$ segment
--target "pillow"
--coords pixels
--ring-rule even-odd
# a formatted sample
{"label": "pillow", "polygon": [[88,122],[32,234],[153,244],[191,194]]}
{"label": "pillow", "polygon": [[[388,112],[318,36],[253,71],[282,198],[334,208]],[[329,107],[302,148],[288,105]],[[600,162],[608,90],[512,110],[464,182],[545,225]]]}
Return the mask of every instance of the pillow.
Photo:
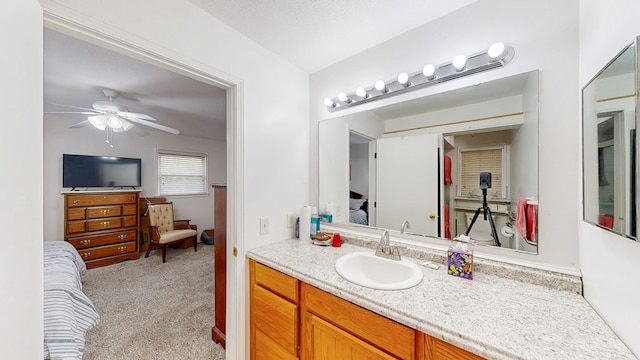
{"label": "pillow", "polygon": [[360,209],[360,208],[365,201],[367,201],[367,199],[351,199],[353,198],[349,199],[349,207],[351,210],[355,210]]}

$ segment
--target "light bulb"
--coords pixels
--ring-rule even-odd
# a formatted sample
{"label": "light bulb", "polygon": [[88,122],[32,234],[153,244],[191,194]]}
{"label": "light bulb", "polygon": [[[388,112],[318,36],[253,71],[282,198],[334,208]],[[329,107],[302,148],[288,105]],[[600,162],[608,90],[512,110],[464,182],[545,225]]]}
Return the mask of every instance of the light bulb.
{"label": "light bulb", "polygon": [[348,100],[351,100],[347,97],[346,93],[342,92],[338,94],[338,100],[342,102],[351,102]]}
{"label": "light bulb", "polygon": [[454,58],[452,64],[457,71],[462,71],[465,67],[467,59],[465,55],[460,54],[455,57]]}
{"label": "light bulb", "polygon": [[107,125],[112,128],[116,129],[121,127],[122,126],[122,122],[119,117],[115,116],[110,116],[107,122]]}
{"label": "light bulb", "polygon": [[324,102],[325,106],[330,107],[335,107],[335,103],[329,98],[328,97],[324,99]]}
{"label": "light bulb", "polygon": [[427,64],[423,69],[423,75],[429,79],[429,80],[433,80],[435,77],[435,66],[431,64]]}
{"label": "light bulb", "polygon": [[405,72],[403,72],[399,74],[397,78],[398,83],[399,83],[405,86],[406,87],[410,86],[411,84],[409,81],[409,75]]}
{"label": "light bulb", "polygon": [[356,90],[356,95],[359,97],[364,98],[368,98],[368,94],[363,87],[358,87]]}
{"label": "light bulb", "polygon": [[382,80],[378,80],[377,82],[376,80],[375,86],[376,90],[380,91],[384,93],[388,92],[387,91],[386,85],[384,81]]}
{"label": "light bulb", "polygon": [[488,52],[487,52],[489,57],[493,60],[500,60],[503,56],[505,52],[505,45],[501,42],[496,42],[489,47]]}

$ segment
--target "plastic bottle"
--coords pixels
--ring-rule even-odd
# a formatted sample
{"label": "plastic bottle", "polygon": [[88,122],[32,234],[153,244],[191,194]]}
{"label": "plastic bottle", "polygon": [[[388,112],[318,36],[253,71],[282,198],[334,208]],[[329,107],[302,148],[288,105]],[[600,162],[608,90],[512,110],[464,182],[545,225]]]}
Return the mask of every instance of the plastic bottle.
{"label": "plastic bottle", "polygon": [[311,236],[315,235],[316,234],[320,231],[320,218],[316,207],[312,207],[311,214],[311,225],[310,232]]}

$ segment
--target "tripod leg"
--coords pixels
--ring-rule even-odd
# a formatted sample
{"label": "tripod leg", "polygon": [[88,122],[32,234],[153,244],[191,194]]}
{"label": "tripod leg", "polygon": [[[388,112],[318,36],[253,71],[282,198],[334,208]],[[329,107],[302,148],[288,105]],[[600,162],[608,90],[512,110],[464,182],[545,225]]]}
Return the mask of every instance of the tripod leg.
{"label": "tripod leg", "polygon": [[492,233],[495,243],[497,247],[501,247],[501,244],[498,237],[493,219],[490,208],[487,206],[484,210],[485,217],[487,217],[487,214],[489,220]]}
{"label": "tripod leg", "polygon": [[466,231],[465,235],[468,236],[472,228],[475,223],[478,216],[480,212],[483,208],[481,207],[479,207],[476,211],[473,218]]}

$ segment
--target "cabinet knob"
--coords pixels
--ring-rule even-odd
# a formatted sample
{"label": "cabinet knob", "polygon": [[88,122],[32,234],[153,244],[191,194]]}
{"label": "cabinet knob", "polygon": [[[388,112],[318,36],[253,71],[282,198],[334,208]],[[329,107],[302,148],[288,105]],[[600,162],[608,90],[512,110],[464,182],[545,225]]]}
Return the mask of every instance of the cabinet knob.
{"label": "cabinet knob", "polygon": [[434,213],[430,213],[429,216],[430,219],[433,220],[437,217],[436,216]]}
{"label": "cabinet knob", "polygon": [[82,252],[81,255],[82,258],[84,259],[89,257],[90,256],[90,252]]}
{"label": "cabinet knob", "polygon": [[74,200],[73,203],[76,204],[80,202],[79,200]]}
{"label": "cabinet knob", "polygon": [[91,243],[91,240],[89,239],[83,239],[85,240],[81,240],[80,243],[84,245],[87,245]]}

